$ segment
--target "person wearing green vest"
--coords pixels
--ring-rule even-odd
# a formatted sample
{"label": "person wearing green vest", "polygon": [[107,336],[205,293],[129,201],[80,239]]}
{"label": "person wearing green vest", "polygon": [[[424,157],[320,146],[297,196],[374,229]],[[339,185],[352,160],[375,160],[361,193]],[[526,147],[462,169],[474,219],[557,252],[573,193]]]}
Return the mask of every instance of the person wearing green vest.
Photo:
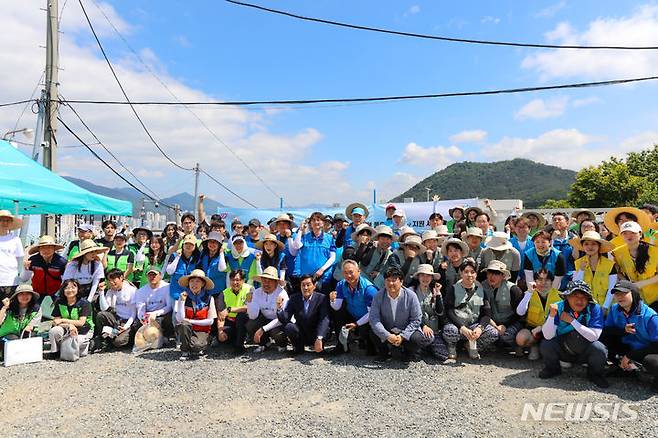
{"label": "person wearing green vest", "polygon": [[59,348],[66,335],[77,337],[79,348],[79,357],[87,356],[90,339],[93,337],[94,322],[93,322],[91,305],[85,298],[78,298],[79,284],[77,280],[73,279],[68,279],[63,282],[62,289],[62,295],[54,304],[54,308],[52,312],[53,321],[53,325],[49,332],[50,345],[51,347],[50,352],[43,357],[50,359],[54,359],[59,357]]}
{"label": "person wearing green vest", "polygon": [[253,287],[245,282],[245,275],[243,270],[239,269],[229,273],[230,286],[217,295],[215,303],[218,317],[216,322],[218,332],[217,337],[219,342],[232,345],[235,353],[239,354],[243,353],[245,349],[244,344],[247,333],[246,330],[246,324],[248,319],[246,301],[247,293],[253,293]]}
{"label": "person wearing green vest", "polygon": [[[143,227],[137,227],[132,230],[133,239],[133,243],[129,244],[128,248],[133,254],[135,256],[140,252],[145,255],[148,255],[150,242],[153,237],[153,233],[150,229]],[[139,261],[135,258],[134,271],[133,275],[127,278],[128,280],[133,282],[138,287],[140,286],[139,281],[141,277],[145,275],[144,264],[144,260]]]}
{"label": "person wearing green vest", "polygon": [[164,266],[167,255],[165,249],[164,239],[160,236],[153,236],[150,240],[148,247],[143,247],[146,251],[139,250],[135,256],[135,266],[142,266],[141,270],[141,274],[137,275],[139,271],[135,270],[133,282],[135,286],[139,288],[144,285],[148,284],[147,274],[150,269],[157,269],[163,273],[163,278],[166,282],[169,278],[164,269]]}
{"label": "person wearing green vest", "polygon": [[106,263],[105,272],[108,272],[114,269],[119,269],[124,273],[124,277],[129,280],[132,278],[135,255],[130,251],[126,245],[127,241],[126,235],[122,233],[117,233],[114,238],[114,246],[108,253],[106,257]]}
{"label": "person wearing green vest", "polygon": [[4,341],[28,337],[35,332],[41,320],[42,315],[39,304],[39,294],[33,290],[32,286],[28,284],[18,285],[15,291],[11,296],[2,300],[2,308],[0,308],[0,355],[2,355]]}
{"label": "person wearing green vest", "polygon": [[453,208],[449,209],[449,215],[451,218],[446,224],[449,233],[455,233],[455,229],[457,224],[458,224],[464,220],[464,207],[458,206]]}
{"label": "person wearing green vest", "polygon": [[87,239],[94,239],[94,229],[92,224],[83,223],[83,224],[78,225],[77,229],[78,239],[71,241],[66,251],[67,258],[70,262],[80,251],[80,242]]}

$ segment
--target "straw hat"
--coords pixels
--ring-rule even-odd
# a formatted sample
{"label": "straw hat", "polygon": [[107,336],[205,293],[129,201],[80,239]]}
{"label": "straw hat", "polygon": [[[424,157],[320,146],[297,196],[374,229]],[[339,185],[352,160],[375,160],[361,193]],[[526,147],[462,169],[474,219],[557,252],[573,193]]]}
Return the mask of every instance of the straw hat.
{"label": "straw hat", "polygon": [[398,239],[400,242],[404,242],[408,236],[418,235],[415,230],[411,227],[405,225],[399,228],[399,233]]}
{"label": "straw hat", "polygon": [[506,280],[511,279],[511,274],[507,268],[506,264],[501,261],[497,260],[491,260],[487,266],[480,271],[485,272],[491,271],[503,273]]}
{"label": "straw hat", "polygon": [[461,240],[453,237],[454,238],[449,238],[444,241],[441,247],[441,253],[443,256],[447,256],[447,249],[448,245],[456,245],[460,247],[463,256],[467,256],[470,252],[469,248],[467,244]]}
{"label": "straw hat", "polygon": [[491,249],[497,251],[504,251],[513,248],[512,244],[508,241],[508,235],[504,232],[494,232],[491,236],[486,239],[486,246]]}
{"label": "straw hat", "polygon": [[79,245],[80,252],[71,259],[76,259],[81,257],[88,253],[92,253],[99,254],[109,252],[110,248],[98,245],[94,240],[90,239],[86,239],[81,241]]}
{"label": "straw hat", "polygon": [[599,253],[603,254],[611,251],[614,249],[614,245],[610,242],[602,238],[598,232],[594,231],[586,231],[581,238],[576,238],[569,240],[575,250],[584,252],[583,246],[583,242],[587,240],[599,242]]}
{"label": "straw hat", "polygon": [[262,279],[269,279],[278,281],[279,279],[277,268],[273,266],[271,266],[264,269],[262,274],[254,277],[255,280],[258,281],[262,282]]}
{"label": "straw hat", "polygon": [[422,233],[422,241],[423,243],[428,240],[439,240],[439,236],[435,230],[427,230]]}
{"label": "straw hat", "polygon": [[371,237],[375,235],[376,234],[376,230],[372,227],[366,223],[364,223],[359,225],[356,229],[351,235],[351,237],[352,241],[356,241],[359,234],[365,231],[369,232]]}
{"label": "straw hat", "polygon": [[277,238],[274,234],[269,233],[264,236],[264,238],[255,243],[254,247],[260,250],[263,250],[265,241],[266,242],[272,242],[276,244],[279,250],[283,250],[286,246],[280,241]]}
{"label": "straw hat", "polygon": [[426,247],[422,244],[421,237],[416,234],[408,236],[404,241],[400,243],[400,246],[415,246],[419,248],[419,251],[423,252],[426,251]]}
{"label": "straw hat", "polygon": [[54,247],[54,250],[57,251],[63,249],[65,245],[57,244],[53,237],[48,235],[40,236],[38,243],[29,248],[28,252],[29,256],[38,252],[40,247],[50,246]]}
{"label": "straw hat", "polygon": [[522,214],[521,217],[523,217],[527,219],[531,216],[538,218],[538,228],[543,228],[546,224],[546,219],[539,213],[531,211],[529,211]]}
{"label": "straw hat", "polygon": [[363,204],[358,202],[356,202],[348,205],[345,211],[345,215],[349,218],[352,218],[353,210],[359,208],[363,211],[363,215],[366,219],[369,215],[369,211],[367,207]]}
{"label": "straw hat", "polygon": [[435,273],[431,264],[420,264],[417,269],[413,276],[417,278],[419,274],[426,274],[430,275],[436,280],[440,279],[441,277],[440,273]]}
{"label": "straw hat", "polygon": [[372,240],[376,240],[381,236],[387,236],[391,238],[392,239],[396,238],[395,237],[392,230],[389,226],[383,224],[376,227],[374,237],[373,235]]}
{"label": "straw hat", "polygon": [[607,212],[604,217],[604,224],[609,231],[616,235],[620,235],[619,227],[616,222],[616,218],[621,214],[626,213],[634,216],[638,219],[636,221],[641,227],[645,231],[651,228],[652,222],[648,214],[641,210],[633,207],[618,207]]}
{"label": "straw hat", "polygon": [[586,209],[581,209],[573,211],[571,216],[572,218],[577,219],[578,216],[582,214],[587,214],[588,218],[588,220],[593,221],[597,220],[596,219],[596,215],[590,210]]}
{"label": "straw hat", "polygon": [[189,281],[193,278],[198,278],[204,280],[205,284],[205,289],[209,290],[214,288],[214,283],[211,279],[206,276],[204,271],[200,269],[195,269],[188,275],[182,277],[178,280],[178,284],[182,287],[187,288],[189,287]]}
{"label": "straw hat", "polygon": [[12,215],[10,211],[6,210],[0,210],[0,218],[6,217],[11,219],[12,221],[9,227],[10,230],[15,230],[21,228],[22,224],[22,220],[19,218]]}
{"label": "straw hat", "polygon": [[20,284],[22,285],[18,285],[16,289],[12,295],[10,296],[10,300],[12,300],[17,297],[20,293],[28,293],[32,294],[34,299],[37,300],[41,297],[39,294],[33,290],[33,287],[29,284]]}
{"label": "straw hat", "polygon": [[479,238],[482,240],[484,239],[484,235],[483,230],[477,227],[468,227],[467,230],[461,233],[461,239],[465,239],[470,236],[474,236]]}
{"label": "straw hat", "polygon": [[280,213],[277,217],[274,222],[276,225],[280,222],[288,222],[291,228],[295,228],[297,226],[293,220],[291,220],[289,215],[285,213]]}

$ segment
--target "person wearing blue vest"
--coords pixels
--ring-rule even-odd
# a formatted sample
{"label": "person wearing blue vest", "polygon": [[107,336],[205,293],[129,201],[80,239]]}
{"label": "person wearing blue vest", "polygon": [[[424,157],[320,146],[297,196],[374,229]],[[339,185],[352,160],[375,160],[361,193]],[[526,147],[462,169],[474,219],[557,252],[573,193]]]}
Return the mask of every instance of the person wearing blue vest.
{"label": "person wearing blue vest", "polygon": [[291,218],[286,213],[282,213],[275,219],[276,229],[276,234],[277,240],[283,244],[284,263],[286,267],[286,276],[290,282],[293,290],[295,290],[295,285],[299,286],[299,274],[298,267],[296,264],[296,252],[294,256],[291,251],[293,240],[297,235],[291,231],[295,225]]}
{"label": "person wearing blue vest", "polygon": [[527,283],[532,281],[532,278],[526,279],[524,269],[526,257],[525,252],[534,246],[532,239],[529,234],[530,232],[530,228],[528,220],[524,217],[520,217],[513,221],[513,225],[514,235],[511,237],[510,242],[515,249],[519,252],[521,259],[521,264],[520,262],[521,269],[516,283],[523,289],[527,289]]}
{"label": "person wearing blue vest", "polygon": [[554,276],[553,285],[554,289],[559,289],[563,278],[566,272],[566,263],[564,257],[559,251],[551,246],[551,236],[548,232],[541,230],[532,237],[533,246],[525,251],[525,260],[524,264],[525,278],[530,279],[534,277],[534,272],[538,272],[541,268],[545,268]]}
{"label": "person wearing blue vest", "polygon": [[335,354],[341,354],[349,351],[348,344],[348,332],[357,331],[360,341],[360,346],[367,348],[368,355],[375,355],[377,351],[372,339],[369,321],[369,314],[373,298],[377,293],[377,289],[366,277],[361,275],[358,262],[348,259],[343,262],[342,267],[344,279],[338,282],[336,286],[336,291],[332,291],[329,295],[330,306],[334,310],[333,319],[337,333],[340,333],[339,342],[333,352]]}
{"label": "person wearing blue vest", "polygon": [[238,270],[242,270],[245,274],[245,282],[252,285],[254,284],[254,277],[258,275],[257,262],[254,250],[246,245],[245,238],[240,234],[234,234],[231,239],[231,249],[224,251],[220,254],[220,262],[221,266],[225,266],[226,271],[230,272]]}
{"label": "person wearing blue vest", "polygon": [[[331,234],[322,232],[323,214],[319,212],[313,212],[310,217],[308,224],[304,220],[290,249],[292,254],[296,255],[299,260],[299,275],[311,275],[318,283],[318,288],[321,292],[326,294],[330,291],[332,274],[333,273],[331,268],[336,258],[336,250],[334,238]],[[310,225],[310,231],[307,232],[307,226]]]}
{"label": "person wearing blue vest", "polygon": [[192,234],[186,234],[182,241],[182,249],[177,251],[175,246],[170,248],[171,256],[175,252],[176,256],[167,266],[166,271],[170,276],[170,289],[169,291],[172,301],[178,300],[183,288],[179,285],[178,280],[184,276],[188,275],[196,268],[200,261],[201,254],[197,246],[197,238]]}
{"label": "person wearing blue vest", "polygon": [[220,266],[220,254],[222,250],[222,245],[223,237],[220,232],[211,231],[201,245],[201,254],[198,268],[203,270],[208,278],[212,280],[214,287],[208,292],[212,295],[216,295],[222,292],[227,287],[227,283],[225,270],[225,266]]}
{"label": "person wearing blue vest", "polygon": [[603,330],[604,322],[603,312],[601,308],[594,300],[589,285],[582,281],[571,281],[562,295],[563,301],[550,305],[550,310],[542,329],[544,339],[541,343],[540,348],[544,363],[544,367],[539,374],[540,379],[551,378],[561,374],[561,361],[566,364],[579,363],[587,363],[588,367],[587,372],[589,380],[600,388],[606,388],[610,386],[604,374],[607,358],[607,348],[599,339]]}
{"label": "person wearing blue vest", "polygon": [[612,290],[617,303],[613,305],[606,318],[602,338],[608,349],[608,359],[617,365],[616,374],[621,375],[630,375],[642,368],[653,377],[652,388],[658,392],[658,314],[641,300],[639,288],[632,282],[625,280],[621,280],[616,283]]}
{"label": "person wearing blue vest", "polygon": [[561,281],[561,285],[560,289],[564,289],[571,280],[575,271],[575,260],[572,255],[573,249],[569,242],[576,234],[569,230],[569,222],[568,215],[561,212],[557,212],[552,215],[552,221],[554,230],[552,237],[552,244],[553,248],[558,250],[564,257],[566,268],[565,274]]}
{"label": "person wearing blue vest", "polygon": [[352,246],[353,242],[351,236],[355,232],[357,227],[363,223],[364,223],[369,214],[369,210],[365,205],[361,203],[356,202],[349,205],[348,206],[345,211],[345,215],[353,221],[345,230],[343,246],[345,247]]}

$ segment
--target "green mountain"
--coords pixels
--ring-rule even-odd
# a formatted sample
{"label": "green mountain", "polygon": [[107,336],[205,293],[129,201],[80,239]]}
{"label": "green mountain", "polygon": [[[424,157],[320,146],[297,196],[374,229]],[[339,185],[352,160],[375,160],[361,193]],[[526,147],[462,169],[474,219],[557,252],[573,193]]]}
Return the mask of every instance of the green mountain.
{"label": "green mountain", "polygon": [[427,193],[426,187],[431,187],[431,193],[439,195],[443,199],[455,199],[475,197],[497,199],[522,199],[526,208],[535,208],[541,205],[548,199],[566,199],[568,191],[575,180],[576,172],[523,159],[512,160],[489,163],[471,162],[463,162],[454,164],[426,178],[405,192],[391,200],[398,203],[404,198],[413,197],[415,201],[426,201]]}

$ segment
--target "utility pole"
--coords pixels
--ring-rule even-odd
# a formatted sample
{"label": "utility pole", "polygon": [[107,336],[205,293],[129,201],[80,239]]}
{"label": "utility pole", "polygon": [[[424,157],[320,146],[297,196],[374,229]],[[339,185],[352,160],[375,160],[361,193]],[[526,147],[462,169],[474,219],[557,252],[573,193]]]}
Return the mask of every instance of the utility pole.
{"label": "utility pole", "polygon": [[427,191],[427,202],[431,201],[430,200],[430,196],[431,186],[426,187],[425,188]]}
{"label": "utility pole", "polygon": [[177,225],[180,221],[180,205],[178,204],[174,204],[174,213],[175,215],[174,220]]}
{"label": "utility pole", "polygon": [[[43,166],[53,171],[56,171],[56,129],[58,90],[59,36],[58,9],[58,0],[48,0],[47,5],[47,29],[46,52],[45,86],[46,90],[45,96],[44,141]],[[41,233],[55,236],[55,219],[54,215],[43,215],[41,225]]]}
{"label": "utility pole", "polygon": [[199,178],[200,170],[199,163],[196,163],[196,165],[194,169],[195,175],[194,197],[194,210],[192,213],[196,216],[198,213],[198,194]]}

